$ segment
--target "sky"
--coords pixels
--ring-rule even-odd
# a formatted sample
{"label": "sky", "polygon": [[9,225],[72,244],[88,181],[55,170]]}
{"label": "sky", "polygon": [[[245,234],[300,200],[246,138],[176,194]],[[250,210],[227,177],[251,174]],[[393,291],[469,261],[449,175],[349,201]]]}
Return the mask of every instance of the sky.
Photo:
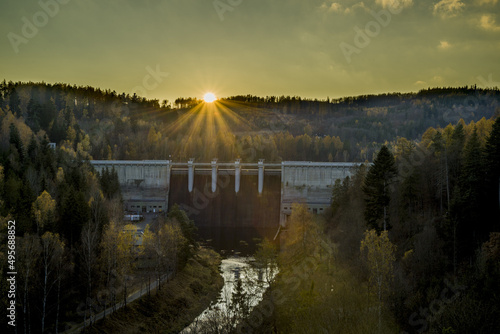
{"label": "sky", "polygon": [[172,101],[179,97],[201,97],[210,90],[220,97],[243,94],[262,95],[292,95],[320,99],[369,94],[416,91],[426,87],[476,85],[482,87],[500,86],[500,0],[286,0],[40,0],[0,0],[0,80],[25,81],[87,85],[128,93],[136,93],[147,98]]}

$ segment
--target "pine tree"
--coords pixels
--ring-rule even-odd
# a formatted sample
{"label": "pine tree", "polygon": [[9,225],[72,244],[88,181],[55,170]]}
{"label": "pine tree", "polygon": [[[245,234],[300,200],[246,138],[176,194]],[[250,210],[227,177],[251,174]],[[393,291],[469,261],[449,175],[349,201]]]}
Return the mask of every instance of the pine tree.
{"label": "pine tree", "polygon": [[489,223],[489,227],[490,231],[500,231],[500,117],[498,117],[493,125],[492,130],[486,144],[485,151],[485,163],[486,185],[486,193],[487,209],[486,218]]}
{"label": "pine tree", "polygon": [[9,129],[10,129],[9,138],[9,143],[13,145],[17,149],[19,156],[19,162],[22,163],[24,162],[24,147],[18,130],[14,123],[11,123]]}
{"label": "pine tree", "polygon": [[244,289],[242,279],[238,278],[235,283],[234,290],[231,297],[230,307],[229,307],[232,312],[234,319],[233,323],[236,325],[240,320],[244,319],[248,316],[250,312],[249,297]]}
{"label": "pine tree", "polygon": [[454,193],[454,188],[457,184],[461,172],[462,162],[462,153],[464,148],[465,140],[465,135],[464,131],[463,124],[459,122],[455,127],[450,137],[448,142],[446,154],[448,170],[449,180],[450,193]]}
{"label": "pine tree", "polygon": [[378,231],[390,229],[389,221],[388,208],[390,201],[390,187],[393,182],[397,172],[393,155],[385,145],[383,145],[369,170],[364,182],[363,189],[366,199],[365,219],[369,227]]}
{"label": "pine tree", "polygon": [[458,187],[453,200],[454,204],[452,208],[452,219],[457,220],[457,249],[459,257],[472,253],[475,247],[474,242],[480,241],[488,236],[487,229],[483,218],[484,188],[484,176],[483,151],[475,128],[473,133],[466,144],[463,153],[463,160],[459,178]]}
{"label": "pine tree", "polygon": [[20,107],[20,99],[15,88],[14,88],[10,91],[9,98],[9,105],[10,109],[15,116],[19,117],[21,112]]}

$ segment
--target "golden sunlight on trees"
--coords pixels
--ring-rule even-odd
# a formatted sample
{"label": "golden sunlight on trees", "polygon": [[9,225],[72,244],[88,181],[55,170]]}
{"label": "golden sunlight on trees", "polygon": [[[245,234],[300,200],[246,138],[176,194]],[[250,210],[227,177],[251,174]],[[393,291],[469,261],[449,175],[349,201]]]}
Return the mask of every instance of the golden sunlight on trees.
{"label": "golden sunlight on trees", "polygon": [[320,233],[320,226],[313,215],[308,210],[306,205],[302,204],[292,204],[292,213],[287,223],[287,228],[282,247],[282,251],[279,258],[285,263],[290,264],[298,261],[306,256],[311,256],[316,250],[318,242],[318,237]]}
{"label": "golden sunlight on trees", "polygon": [[100,262],[105,278],[106,295],[104,299],[105,303],[104,309],[106,309],[109,303],[116,304],[116,292],[118,280],[117,266],[119,262],[118,255],[118,250],[117,243],[119,231],[117,226],[112,220],[103,232],[100,246],[101,250],[100,255]]}
{"label": "golden sunlight on trees", "polygon": [[161,219],[159,223],[161,227],[157,233],[152,232],[148,225],[145,230],[143,237],[143,242],[144,252],[147,257],[151,258],[153,263],[155,274],[159,284],[158,287],[161,288],[161,283],[163,276],[172,272],[175,273],[179,260],[179,256],[187,241],[183,234],[180,226],[176,219]]}
{"label": "golden sunlight on trees", "polygon": [[116,305],[116,300],[119,289],[123,291],[124,301],[126,303],[127,287],[127,275],[130,275],[135,267],[135,259],[140,253],[143,248],[137,244],[137,227],[131,224],[121,227],[112,220],[104,230],[100,244],[100,256],[99,261],[104,274],[104,283],[106,290],[104,298],[105,310],[109,304]]}
{"label": "golden sunlight on trees", "polygon": [[362,253],[365,251],[366,261],[370,274],[369,285],[374,288],[378,299],[379,327],[381,323],[382,301],[385,295],[390,289],[391,282],[393,281],[394,271],[393,265],[395,260],[395,256],[394,254],[396,247],[388,238],[388,231],[383,231],[379,236],[374,229],[365,232],[364,240],[362,240],[360,249]]}
{"label": "golden sunlight on trees", "polygon": [[44,190],[40,196],[36,200],[32,205],[32,210],[37,226],[37,233],[47,225],[55,217],[53,217],[55,210],[56,205],[56,201],[52,199],[51,195],[46,191]]}
{"label": "golden sunlight on trees", "polygon": [[19,134],[21,142],[25,146],[27,146],[33,133],[30,127],[26,124],[22,118],[16,118],[9,110],[4,117],[1,124],[0,139],[0,144],[2,148],[6,148],[9,142],[9,130],[12,124],[15,126]]}

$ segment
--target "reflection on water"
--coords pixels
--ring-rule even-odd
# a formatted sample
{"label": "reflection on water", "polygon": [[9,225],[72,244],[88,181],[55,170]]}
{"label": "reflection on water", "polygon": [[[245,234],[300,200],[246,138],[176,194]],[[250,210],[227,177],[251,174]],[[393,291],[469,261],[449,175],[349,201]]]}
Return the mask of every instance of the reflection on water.
{"label": "reflection on water", "polygon": [[232,303],[233,292],[235,291],[236,282],[241,279],[243,291],[247,295],[245,300],[250,310],[260,302],[264,293],[268,286],[262,276],[262,271],[251,265],[253,258],[249,257],[231,257],[221,261],[221,273],[224,278],[224,285],[216,302],[204,311],[188,326],[181,333],[185,334],[200,333],[206,333],[216,331],[225,332],[225,329],[234,328],[238,317],[234,311],[234,303]]}
{"label": "reflection on water", "polygon": [[254,254],[257,248],[257,244],[261,242],[265,238],[272,240],[276,233],[277,228],[233,227],[202,227],[198,226],[198,233],[199,237],[204,244],[212,248],[224,256],[230,256],[235,254],[241,256],[250,256]]}

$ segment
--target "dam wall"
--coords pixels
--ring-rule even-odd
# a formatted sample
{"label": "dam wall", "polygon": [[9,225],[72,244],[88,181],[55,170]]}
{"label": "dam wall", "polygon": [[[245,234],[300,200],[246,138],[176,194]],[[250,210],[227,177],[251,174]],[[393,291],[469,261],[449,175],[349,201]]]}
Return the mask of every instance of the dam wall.
{"label": "dam wall", "polygon": [[233,226],[265,228],[284,226],[290,214],[293,203],[302,203],[307,205],[310,211],[317,214],[322,213],[330,206],[333,187],[336,180],[341,180],[354,174],[358,163],[309,162],[305,161],[285,161],[281,163],[266,163],[262,160],[257,163],[243,163],[239,160],[228,163],[220,163],[215,159],[210,163],[197,163],[193,160],[183,163],[166,160],[136,161],[91,160],[91,163],[99,173],[106,169],[117,171],[126,210],[132,212],[159,212],[166,211],[174,204],[180,205],[195,222],[199,226],[208,226],[229,227]]}

